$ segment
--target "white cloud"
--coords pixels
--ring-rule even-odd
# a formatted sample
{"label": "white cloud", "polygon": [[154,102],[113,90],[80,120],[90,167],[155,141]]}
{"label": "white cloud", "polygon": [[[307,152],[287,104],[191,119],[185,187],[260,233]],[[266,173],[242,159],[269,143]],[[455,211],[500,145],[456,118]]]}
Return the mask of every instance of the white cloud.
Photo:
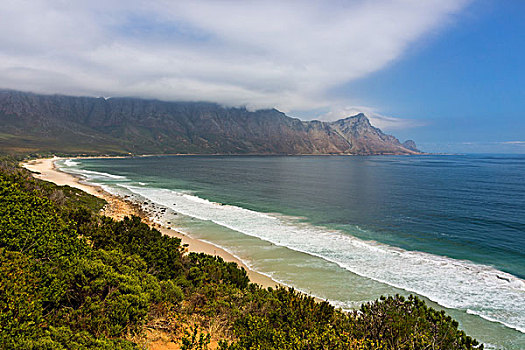
{"label": "white cloud", "polygon": [[[326,94],[329,89],[376,71],[402,56],[407,47],[440,28],[465,7],[468,0],[286,1],[222,1],[212,0],[190,1],[135,0],[125,1],[98,0],[73,2],[56,0],[3,0],[0,5],[0,87],[45,92],[76,94],[152,97],[169,100],[207,100],[232,105],[246,105],[250,107],[277,107],[283,110],[317,108],[339,103]],[[377,123],[397,123],[377,117]]]}
{"label": "white cloud", "polygon": [[502,144],[519,145],[524,145],[525,147],[525,141],[506,141],[502,142],[498,142]]}
{"label": "white cloud", "polygon": [[390,131],[425,126],[426,124],[424,121],[412,119],[400,118],[382,115],[373,108],[364,106],[346,106],[348,107],[334,108],[330,111],[318,117],[317,119],[325,121],[333,121],[355,115],[359,113],[364,113],[368,118],[372,125],[384,131]]}

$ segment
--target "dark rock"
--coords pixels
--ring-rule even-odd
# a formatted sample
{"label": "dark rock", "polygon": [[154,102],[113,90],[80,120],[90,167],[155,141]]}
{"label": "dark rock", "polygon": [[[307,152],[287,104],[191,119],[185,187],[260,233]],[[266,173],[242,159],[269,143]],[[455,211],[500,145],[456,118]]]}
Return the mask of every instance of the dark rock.
{"label": "dark rock", "polygon": [[416,152],[420,152],[417,148],[416,143],[412,140],[405,140],[407,141],[403,142],[403,146],[408,149]]}

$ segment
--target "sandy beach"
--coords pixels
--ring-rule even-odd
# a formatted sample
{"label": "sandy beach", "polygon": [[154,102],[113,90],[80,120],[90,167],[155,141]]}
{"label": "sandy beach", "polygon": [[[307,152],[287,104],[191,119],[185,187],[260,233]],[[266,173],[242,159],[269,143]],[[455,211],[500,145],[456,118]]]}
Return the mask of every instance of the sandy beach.
{"label": "sandy beach", "polygon": [[273,287],[280,284],[267,276],[252,270],[237,258],[223,249],[207,242],[192,238],[180,232],[159,225],[152,222],[140,209],[139,205],[104,191],[101,187],[85,183],[79,178],[61,171],[56,168],[55,161],[60,160],[59,156],[52,158],[32,160],[21,164],[25,168],[33,172],[34,177],[42,180],[49,181],[61,186],[66,185],[83,190],[88,193],[104,199],[108,202],[102,213],[117,220],[122,220],[125,216],[136,215],[142,217],[143,221],[152,227],[169,236],[181,238],[183,244],[188,244],[188,252],[201,252],[212,255],[221,257],[226,261],[235,262],[246,270],[251,281],[265,287]]}

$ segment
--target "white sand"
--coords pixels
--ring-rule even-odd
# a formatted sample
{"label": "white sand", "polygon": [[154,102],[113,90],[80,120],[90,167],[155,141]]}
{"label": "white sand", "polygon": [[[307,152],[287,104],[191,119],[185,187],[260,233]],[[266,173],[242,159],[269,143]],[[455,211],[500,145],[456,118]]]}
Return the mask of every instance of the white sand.
{"label": "white sand", "polygon": [[20,164],[25,168],[35,173],[34,177],[60,185],[66,185],[80,189],[88,193],[104,199],[109,203],[104,211],[104,214],[120,221],[124,216],[135,215],[142,216],[145,222],[165,234],[169,236],[181,238],[183,244],[188,244],[188,251],[193,252],[201,252],[220,257],[229,262],[235,262],[246,270],[251,281],[265,287],[274,287],[280,284],[267,276],[250,269],[244,263],[234,256],[223,249],[207,242],[192,238],[177,231],[163,227],[153,223],[142,215],[139,211],[136,205],[119,197],[104,191],[101,187],[84,183],[79,178],[61,171],[56,168],[54,162],[62,158],[56,157],[52,158],[33,160]]}

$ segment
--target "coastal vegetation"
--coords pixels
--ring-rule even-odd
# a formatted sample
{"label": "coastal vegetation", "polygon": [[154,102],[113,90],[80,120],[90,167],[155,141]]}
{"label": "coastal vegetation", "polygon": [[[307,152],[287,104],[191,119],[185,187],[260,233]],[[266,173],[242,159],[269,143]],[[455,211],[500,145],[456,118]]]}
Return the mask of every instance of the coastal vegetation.
{"label": "coastal vegetation", "polygon": [[17,166],[15,159],[0,159],[0,349],[134,349],[147,348],[154,334],[162,334],[183,349],[205,349],[218,348],[224,350],[251,349],[483,349],[482,345],[458,329],[458,323],[441,311],[434,310],[416,297],[388,296],[366,304],[354,312],[344,312],[290,288],[264,288],[250,282],[245,270],[220,258],[200,253],[189,253],[179,239],[165,236],[135,216],[116,221],[99,213],[106,203],[100,199],[67,186],[61,187],[33,178],[30,172]]}

